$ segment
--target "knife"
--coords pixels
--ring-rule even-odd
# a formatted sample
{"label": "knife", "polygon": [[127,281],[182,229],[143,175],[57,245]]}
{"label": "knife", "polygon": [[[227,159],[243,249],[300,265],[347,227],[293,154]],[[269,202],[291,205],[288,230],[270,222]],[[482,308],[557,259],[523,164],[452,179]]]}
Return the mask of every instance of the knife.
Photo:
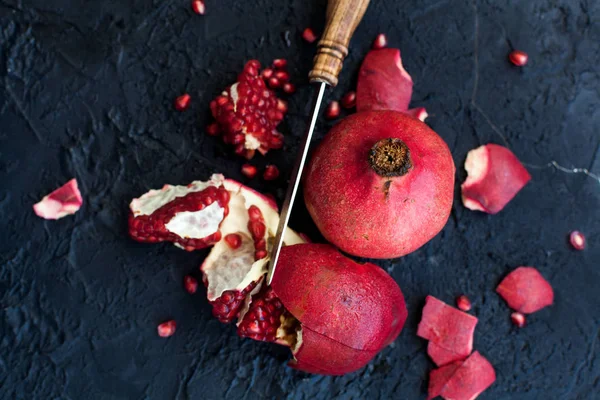
{"label": "knife", "polygon": [[299,149],[299,153],[291,176],[282,209],[275,239],[272,246],[267,278],[267,284],[270,285],[274,275],[281,249],[284,244],[284,233],[289,222],[290,214],[301,181],[302,175],[311,141],[324,95],[327,86],[335,87],[338,82],[338,78],[344,60],[348,53],[348,45],[355,30],[362,18],[369,4],[369,0],[328,0],[326,22],[323,35],[317,46],[317,52],[313,62],[313,68],[309,74],[309,82],[318,85],[312,105],[311,115],[307,129]]}

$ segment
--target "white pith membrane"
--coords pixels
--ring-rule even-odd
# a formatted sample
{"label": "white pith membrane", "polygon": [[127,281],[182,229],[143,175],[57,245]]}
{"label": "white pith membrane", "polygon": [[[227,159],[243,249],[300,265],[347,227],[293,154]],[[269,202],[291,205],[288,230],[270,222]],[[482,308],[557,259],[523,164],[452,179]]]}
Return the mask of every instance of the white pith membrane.
{"label": "white pith membrane", "polygon": [[[252,150],[257,150],[261,145],[260,141],[255,137],[247,132],[246,127],[242,127],[242,130],[245,136],[245,141],[244,148]],[[229,93],[223,91],[222,95],[231,97],[233,103],[233,107],[234,112],[237,111],[237,103],[239,99],[237,88],[240,83],[235,83],[229,88]]]}
{"label": "white pith membrane", "polygon": [[[489,154],[485,145],[476,149],[469,151],[465,162],[464,167],[468,175],[466,180],[461,186],[462,190],[481,181],[485,176],[489,168]],[[481,203],[465,196],[463,191],[462,197],[463,205],[468,209],[480,211],[485,211],[485,209]]]}
{"label": "white pith membrane", "polygon": [[218,231],[220,224],[224,217],[224,208],[220,206],[216,201],[203,209],[198,211],[190,212],[189,211],[177,213],[165,226],[170,232],[174,233],[183,238],[202,239]]}
{"label": "white pith membrane", "polygon": [[[247,295],[238,319],[238,325],[243,319],[250,307],[252,296],[260,291],[266,278],[269,256],[255,261],[255,252],[254,241],[248,227],[249,218],[248,209],[253,205],[261,210],[266,228],[264,238],[267,244],[267,250],[270,255],[271,243],[275,236],[279,220],[279,214],[263,197],[234,181],[225,180],[224,186],[230,192],[229,213],[222,223],[220,229],[223,238],[216,243],[200,268],[208,282],[207,291],[208,301],[213,301],[219,298],[225,291],[234,290],[241,291],[245,289],[253,282],[257,282],[256,287]],[[277,332],[277,342],[291,347],[294,353],[301,346],[301,332],[295,320],[286,319],[284,314],[281,318],[281,324]],[[288,228],[284,234],[284,245],[305,243],[305,240],[292,230]],[[233,249],[227,244],[225,237],[229,234],[238,234],[242,240],[241,244],[237,249]]]}

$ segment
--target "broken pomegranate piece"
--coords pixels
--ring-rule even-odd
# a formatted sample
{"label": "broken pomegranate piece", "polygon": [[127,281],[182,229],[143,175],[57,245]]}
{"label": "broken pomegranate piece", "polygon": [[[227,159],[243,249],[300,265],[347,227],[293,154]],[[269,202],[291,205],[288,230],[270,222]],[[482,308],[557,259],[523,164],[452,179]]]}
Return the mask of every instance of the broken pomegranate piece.
{"label": "broken pomegranate piece", "polygon": [[[257,150],[264,155],[271,149],[280,149],[283,145],[283,135],[275,129],[284,117],[285,112],[274,92],[267,87],[260,71],[261,65],[257,60],[251,60],[245,66],[237,81],[210,103],[211,113],[218,123],[223,134],[223,142],[235,146],[235,153],[251,160]],[[279,79],[273,76],[268,81],[275,80],[271,87],[279,87]]]}
{"label": "broken pomegranate piece", "polygon": [[496,374],[493,367],[483,355],[476,351],[457,367],[458,362],[450,364],[433,371],[430,373],[429,394],[428,399],[432,399],[438,396],[448,400],[471,400],[475,399],[495,382],[496,378]]}
{"label": "broken pomegranate piece", "polygon": [[417,335],[422,338],[429,340],[444,349],[459,355],[467,355],[471,353],[473,346],[473,336],[475,327],[478,321],[476,317],[463,312],[452,307],[432,296],[427,296],[426,302],[418,328]]}
{"label": "broken pomegranate piece", "polygon": [[229,211],[228,204],[230,200],[230,194],[224,186],[225,179],[222,175],[214,174],[208,182],[195,181],[186,186],[179,186],[165,185],[161,190],[151,190],[139,198],[132,200],[130,204],[129,231],[131,237],[136,241],[150,243],[168,241],[188,251],[205,248],[220,240],[219,226]]}
{"label": "broken pomegranate piece", "polygon": [[36,203],[33,207],[35,214],[43,219],[56,220],[75,213],[79,210],[83,202],[76,179],[72,179],[62,186],[44,197],[40,202]]}
{"label": "broken pomegranate piece", "polygon": [[427,353],[433,362],[438,366],[443,366],[450,363],[457,361],[462,361],[469,356],[470,352],[457,353],[446,349],[442,347],[431,341],[429,341],[428,344]]}
{"label": "broken pomegranate piece", "polygon": [[508,149],[502,146],[494,144],[487,144],[469,152],[465,162],[465,168],[468,174],[467,180],[461,185],[463,205],[467,208],[485,212],[491,214],[495,214],[502,210],[530,180],[531,176],[515,155]]}
{"label": "broken pomegranate piece", "polygon": [[362,64],[360,69],[356,93],[356,104],[357,112],[376,110],[392,110],[402,112],[407,112],[412,94],[413,82],[410,76],[403,67],[399,49],[386,48],[382,49],[369,51]]}
{"label": "broken pomegranate piece", "polygon": [[431,371],[430,373],[428,389],[428,400],[434,399],[440,395],[446,384],[455,373],[458,368],[462,365],[462,361],[456,361],[449,364],[440,367]]}
{"label": "broken pomegranate piece", "polygon": [[553,304],[554,294],[552,287],[544,277],[533,267],[519,267],[506,276],[498,286],[496,290],[499,295],[506,301],[510,308],[521,313],[530,314],[540,310],[545,307]]}

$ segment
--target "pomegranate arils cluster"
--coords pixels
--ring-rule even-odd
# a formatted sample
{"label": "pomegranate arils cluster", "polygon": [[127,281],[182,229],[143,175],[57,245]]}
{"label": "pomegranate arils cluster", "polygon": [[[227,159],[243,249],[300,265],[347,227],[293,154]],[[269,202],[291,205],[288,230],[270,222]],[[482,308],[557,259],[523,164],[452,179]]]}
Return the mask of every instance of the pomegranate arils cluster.
{"label": "pomegranate arils cluster", "polygon": [[277,330],[281,323],[281,317],[285,311],[284,306],[274,293],[271,287],[265,286],[260,292],[253,296],[250,306],[243,319],[238,326],[238,335],[260,341],[274,342],[277,338]]}
{"label": "pomegranate arils cluster", "polygon": [[[283,135],[275,129],[284,117],[285,112],[274,92],[266,86],[260,71],[261,65],[257,60],[251,60],[245,66],[236,83],[227,88],[223,93],[210,103],[211,113],[218,123],[223,136],[223,142],[234,146],[236,154],[251,159],[257,150],[264,155],[271,149],[277,149],[283,147]],[[277,79],[273,76],[269,79]]]}

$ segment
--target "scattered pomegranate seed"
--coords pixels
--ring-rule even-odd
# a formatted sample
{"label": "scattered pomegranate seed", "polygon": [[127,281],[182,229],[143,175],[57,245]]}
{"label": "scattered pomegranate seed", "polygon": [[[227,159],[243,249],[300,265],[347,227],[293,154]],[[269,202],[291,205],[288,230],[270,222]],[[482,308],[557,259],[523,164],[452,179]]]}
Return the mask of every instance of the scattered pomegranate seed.
{"label": "scattered pomegranate seed", "polygon": [[277,69],[282,69],[286,68],[287,64],[287,60],[283,59],[275,59],[273,62],[273,67]]}
{"label": "scattered pomegranate seed", "polygon": [[268,79],[268,84],[270,88],[275,89],[280,87],[281,86],[281,82],[280,81],[277,77],[272,77]]}
{"label": "scattered pomegranate seed", "polygon": [[340,106],[338,102],[337,101],[333,101],[328,104],[325,114],[325,115],[327,119],[335,119],[339,117],[340,111]]}
{"label": "scattered pomegranate seed", "polygon": [[257,173],[257,168],[254,166],[250,164],[244,164],[242,167],[241,171],[243,175],[251,179],[255,177]]}
{"label": "scattered pomegranate seed", "polygon": [[219,127],[218,123],[214,122],[216,123],[212,123],[207,126],[206,129],[207,134],[212,135],[210,136],[215,136],[219,135],[220,131],[220,127]]}
{"label": "scattered pomegranate seed", "polygon": [[286,113],[288,110],[288,105],[286,101],[279,99],[277,101],[277,110],[281,112],[282,113]]}
{"label": "scattered pomegranate seed", "polygon": [[311,28],[307,28],[303,31],[302,36],[302,37],[306,42],[311,43],[315,42],[317,39],[317,37]]}
{"label": "scattered pomegranate seed", "polygon": [[572,231],[570,235],[570,244],[577,250],[584,250],[586,246],[586,239],[584,235],[581,232],[577,231]]}
{"label": "scattered pomegranate seed", "polygon": [[268,180],[266,181],[274,180],[279,176],[279,172],[278,168],[274,165],[267,165],[263,174],[263,179]]}
{"label": "scattered pomegranate seed", "polygon": [[460,295],[456,300],[457,307],[462,311],[467,312],[471,310],[472,306],[470,299],[465,295]]}
{"label": "scattered pomegranate seed", "polygon": [[523,51],[519,50],[514,50],[509,54],[509,58],[510,62],[517,66],[523,66],[527,64],[528,60],[528,54]]}
{"label": "scattered pomegranate seed", "polygon": [[519,312],[513,312],[511,315],[511,320],[514,325],[520,328],[524,327],[526,323],[526,320],[525,315]]}
{"label": "scattered pomegranate seed", "polygon": [[356,92],[352,91],[350,91],[343,96],[340,101],[341,106],[346,109],[350,109],[355,107],[356,105]]}
{"label": "scattered pomegranate seed", "polygon": [[273,69],[269,68],[265,68],[262,72],[261,75],[263,79],[267,80],[272,77],[274,72]]}
{"label": "scattered pomegranate seed", "polygon": [[188,108],[191,98],[189,94],[184,94],[176,98],[175,103],[175,108],[179,111],[183,111]]}
{"label": "scattered pomegranate seed", "polygon": [[296,87],[294,84],[287,82],[283,85],[282,89],[284,93],[288,94],[292,94],[296,91]]}
{"label": "scattered pomegranate seed", "polygon": [[381,49],[386,47],[387,45],[387,38],[385,34],[378,34],[372,45],[372,48],[375,49]]}
{"label": "scattered pomegranate seed", "polygon": [[192,276],[188,275],[187,274],[184,278],[184,287],[188,293],[192,294],[196,293],[198,287],[198,283],[197,279]]}
{"label": "scattered pomegranate seed", "polygon": [[176,323],[174,320],[170,320],[160,324],[157,328],[158,334],[161,337],[168,337],[172,336],[175,332],[176,328]]}
{"label": "scattered pomegranate seed", "polygon": [[288,82],[290,78],[289,73],[285,71],[278,71],[275,73],[275,77],[281,82]]}
{"label": "scattered pomegranate seed", "polygon": [[224,239],[231,249],[236,249],[240,247],[242,243],[242,239],[240,235],[238,234],[227,234]]}
{"label": "scattered pomegranate seed", "polygon": [[205,13],[205,6],[204,1],[200,0],[196,0],[192,1],[192,8],[195,13],[200,15],[204,15]]}

